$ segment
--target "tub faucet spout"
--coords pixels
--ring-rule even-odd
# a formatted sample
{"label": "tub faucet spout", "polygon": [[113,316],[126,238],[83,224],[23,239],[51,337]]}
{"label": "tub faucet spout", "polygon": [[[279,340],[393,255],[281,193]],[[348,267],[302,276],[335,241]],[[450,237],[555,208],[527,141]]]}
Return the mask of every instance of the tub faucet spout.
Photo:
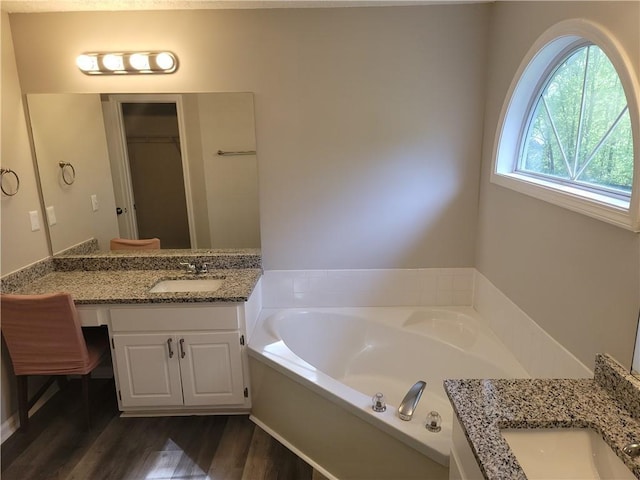
{"label": "tub faucet spout", "polygon": [[417,405],[426,386],[426,382],[422,381],[418,381],[408,391],[398,408],[398,415],[401,420],[407,421],[411,420]]}

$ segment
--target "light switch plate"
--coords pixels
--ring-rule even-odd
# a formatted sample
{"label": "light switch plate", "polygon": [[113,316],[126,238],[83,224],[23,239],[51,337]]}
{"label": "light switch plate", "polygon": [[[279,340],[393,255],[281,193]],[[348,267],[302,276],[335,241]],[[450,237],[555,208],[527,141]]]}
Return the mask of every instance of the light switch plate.
{"label": "light switch plate", "polygon": [[92,197],[91,198],[92,208],[94,212],[98,210],[99,209],[99,205],[96,193],[90,196]]}
{"label": "light switch plate", "polygon": [[31,231],[36,231],[40,230],[40,225],[38,213],[37,211],[30,211],[29,214],[31,225]]}
{"label": "light switch plate", "polygon": [[46,211],[48,223],[49,226],[54,226],[57,222],[56,216],[55,214],[55,210],[53,206],[48,206],[47,208],[46,206]]}

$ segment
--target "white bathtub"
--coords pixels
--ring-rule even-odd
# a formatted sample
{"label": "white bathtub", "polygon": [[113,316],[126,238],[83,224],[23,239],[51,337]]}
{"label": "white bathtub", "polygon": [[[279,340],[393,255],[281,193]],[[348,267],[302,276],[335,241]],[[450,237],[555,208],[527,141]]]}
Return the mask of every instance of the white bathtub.
{"label": "white bathtub", "polygon": [[[387,446],[390,437],[442,466],[448,466],[451,445],[452,411],[442,385],[445,378],[513,378],[530,376],[487,326],[481,317],[471,307],[368,307],[364,308],[330,308],[263,310],[249,341],[250,356],[253,360],[252,381],[254,385],[253,409],[257,422],[278,434],[281,420],[288,417],[286,412],[274,416],[270,414],[299,394],[302,390],[287,391],[292,382],[285,382],[277,388],[269,388],[264,383],[275,382],[274,371],[303,387],[312,395],[331,403],[359,419],[374,427],[365,436],[380,435],[377,441]],[[418,380],[427,381],[427,387],[410,422],[399,420],[396,410],[407,390]],[[294,449],[306,438],[304,427],[297,434],[293,429],[300,420],[292,420],[294,425],[283,429],[279,435]],[[425,429],[426,415],[434,409],[443,417],[442,431],[434,434]],[[385,413],[376,413],[371,408],[371,397],[377,392],[383,392],[389,404]],[[335,476],[331,467],[320,466],[323,473]],[[325,418],[316,422],[318,430],[331,419]],[[314,407],[307,415],[319,415],[320,408]],[[288,408],[292,413],[297,406],[294,399]],[[262,382],[260,377],[271,374],[269,382]],[[303,407],[295,416],[306,416]],[[305,394],[308,403],[318,403]],[[371,472],[380,472],[379,468],[373,466]],[[314,463],[313,454],[307,454]],[[300,447],[304,455],[306,447]]]}

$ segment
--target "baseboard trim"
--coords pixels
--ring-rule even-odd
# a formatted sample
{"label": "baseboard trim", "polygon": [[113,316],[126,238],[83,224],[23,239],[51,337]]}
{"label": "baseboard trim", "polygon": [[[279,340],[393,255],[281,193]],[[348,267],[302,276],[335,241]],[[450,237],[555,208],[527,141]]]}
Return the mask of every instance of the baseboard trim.
{"label": "baseboard trim", "polygon": [[[19,426],[19,416],[17,412],[0,425],[0,433],[1,443],[3,443],[15,433]],[[59,390],[57,383],[54,382],[45,392],[29,411],[29,417],[32,417],[41,407],[45,405],[47,401],[53,397]]]}

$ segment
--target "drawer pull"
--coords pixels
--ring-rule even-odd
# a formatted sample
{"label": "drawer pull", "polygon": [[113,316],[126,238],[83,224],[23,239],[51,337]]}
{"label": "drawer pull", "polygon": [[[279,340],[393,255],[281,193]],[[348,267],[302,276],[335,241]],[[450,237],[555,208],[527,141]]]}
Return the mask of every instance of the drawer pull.
{"label": "drawer pull", "polygon": [[174,353],[172,347],[172,338],[168,338],[170,339],[167,339],[167,342],[169,354],[169,358],[173,358]]}

